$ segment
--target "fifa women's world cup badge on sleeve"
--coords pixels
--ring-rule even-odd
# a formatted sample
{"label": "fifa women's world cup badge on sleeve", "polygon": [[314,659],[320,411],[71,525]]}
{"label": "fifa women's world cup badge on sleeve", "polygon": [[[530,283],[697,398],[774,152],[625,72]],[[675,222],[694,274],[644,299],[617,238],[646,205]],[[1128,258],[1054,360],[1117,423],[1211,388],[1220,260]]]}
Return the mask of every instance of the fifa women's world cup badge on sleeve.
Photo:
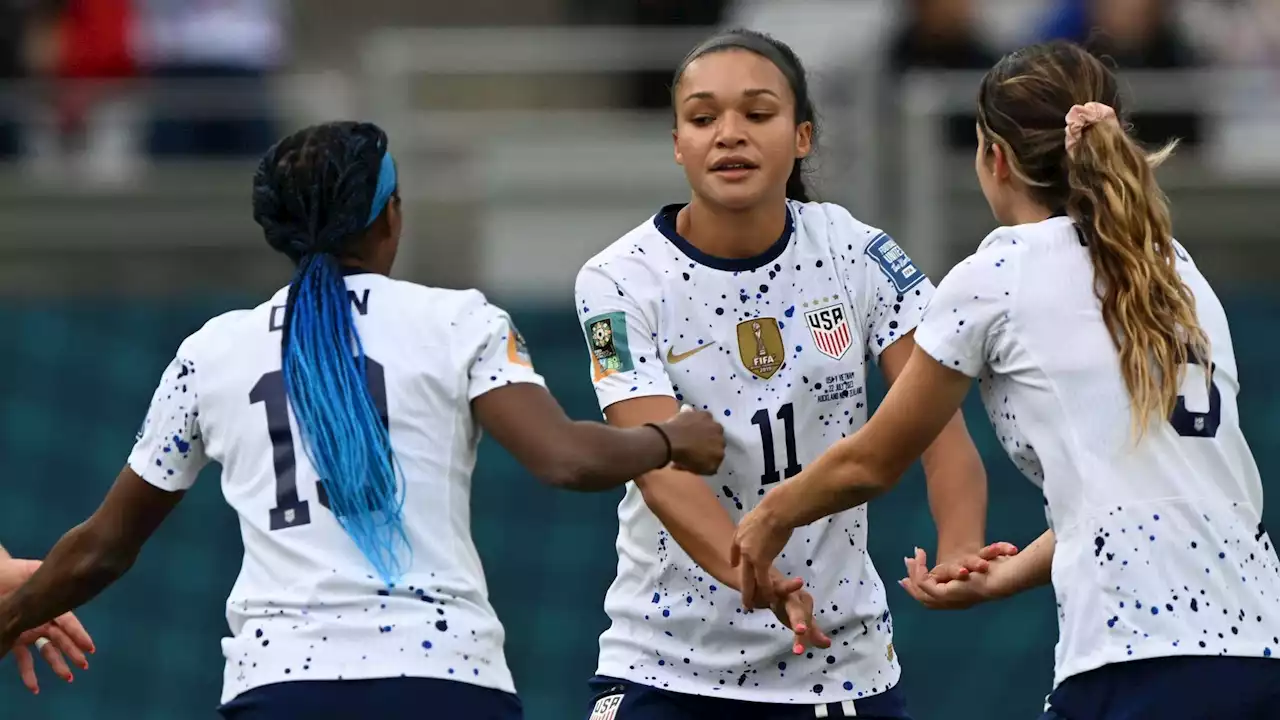
{"label": "fifa women's world cup badge on sleeve", "polygon": [[507,350],[509,362],[526,367],[533,368],[533,364],[524,338],[513,322],[508,322],[508,345]]}
{"label": "fifa women's world cup badge on sleeve", "polygon": [[612,312],[590,318],[583,324],[591,350],[592,360],[593,380],[598,381],[614,374],[629,372],[635,368],[629,347],[625,312]]}

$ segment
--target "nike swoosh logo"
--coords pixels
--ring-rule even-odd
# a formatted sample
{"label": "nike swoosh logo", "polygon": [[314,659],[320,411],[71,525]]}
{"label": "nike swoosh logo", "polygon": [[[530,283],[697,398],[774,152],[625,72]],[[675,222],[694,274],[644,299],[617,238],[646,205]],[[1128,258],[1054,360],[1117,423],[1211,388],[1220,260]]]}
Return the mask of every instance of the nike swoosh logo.
{"label": "nike swoosh logo", "polygon": [[676,354],[673,348],[669,347],[666,359],[668,364],[676,364],[710,347],[716,343],[712,342],[697,347],[687,352]]}

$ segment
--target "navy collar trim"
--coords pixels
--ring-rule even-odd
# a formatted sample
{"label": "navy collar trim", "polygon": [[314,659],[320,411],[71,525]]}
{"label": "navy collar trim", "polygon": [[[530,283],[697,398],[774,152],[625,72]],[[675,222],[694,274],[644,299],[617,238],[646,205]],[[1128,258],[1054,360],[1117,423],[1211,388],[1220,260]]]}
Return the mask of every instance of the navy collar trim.
{"label": "navy collar trim", "polygon": [[789,203],[786,209],[786,218],[783,233],[766,251],[759,255],[747,258],[726,258],[710,255],[698,249],[678,233],[676,221],[679,211],[687,204],[681,203],[664,206],[654,217],[653,221],[655,226],[675,247],[692,260],[702,265],[719,270],[733,272],[745,272],[755,270],[775,261],[787,248],[794,234],[794,219]]}

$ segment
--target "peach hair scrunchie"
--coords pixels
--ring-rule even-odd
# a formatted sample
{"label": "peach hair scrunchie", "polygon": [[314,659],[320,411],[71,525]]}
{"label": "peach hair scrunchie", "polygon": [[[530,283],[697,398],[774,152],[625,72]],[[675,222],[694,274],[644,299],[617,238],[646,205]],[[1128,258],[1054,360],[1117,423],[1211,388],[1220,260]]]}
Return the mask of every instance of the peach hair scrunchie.
{"label": "peach hair scrunchie", "polygon": [[1084,129],[1099,123],[1112,121],[1118,123],[1117,115],[1113,108],[1105,104],[1097,102],[1090,102],[1083,105],[1074,105],[1066,116],[1066,148],[1069,153],[1080,140]]}

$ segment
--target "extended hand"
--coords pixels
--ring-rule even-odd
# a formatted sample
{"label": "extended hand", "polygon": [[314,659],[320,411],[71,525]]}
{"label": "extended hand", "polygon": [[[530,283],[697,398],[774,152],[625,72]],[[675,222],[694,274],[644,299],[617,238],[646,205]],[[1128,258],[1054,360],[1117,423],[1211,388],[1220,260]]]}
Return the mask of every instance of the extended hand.
{"label": "extended hand", "polygon": [[774,559],[781,553],[792,533],[791,529],[781,527],[771,515],[766,504],[762,503],[742,517],[737,527],[731,548],[731,564],[739,569],[739,581],[744,607],[771,607],[783,598],[776,591],[770,576]]}
{"label": "extended hand", "polygon": [[941,579],[929,572],[925,550],[917,549],[915,557],[904,559],[908,576],[898,582],[915,600],[932,609],[964,609],[983,602],[1006,597],[1013,593],[1013,573],[1010,564],[1015,559],[1008,555],[1000,555],[989,561],[985,572],[968,572],[961,578],[949,578],[945,569]]}
{"label": "extended hand", "polygon": [[941,562],[930,571],[930,575],[940,583],[965,579],[972,573],[986,573],[990,566],[990,561],[1003,557],[1016,555],[1019,551],[1017,547],[1010,543],[1004,542],[996,542],[981,549],[976,553],[958,556],[946,562]]}
{"label": "extended hand", "polygon": [[[88,669],[88,663],[84,653],[93,653],[95,649],[92,639],[72,613],[66,613],[52,622],[24,632],[14,637],[0,637],[0,659],[12,649],[23,684],[33,693],[38,694],[39,686],[32,653],[29,647],[45,637],[48,641],[38,651],[57,675],[70,683],[74,679],[63,654],[81,669]],[[40,562],[32,560],[6,559],[0,561],[0,595],[9,593],[21,586],[40,567]]]}

